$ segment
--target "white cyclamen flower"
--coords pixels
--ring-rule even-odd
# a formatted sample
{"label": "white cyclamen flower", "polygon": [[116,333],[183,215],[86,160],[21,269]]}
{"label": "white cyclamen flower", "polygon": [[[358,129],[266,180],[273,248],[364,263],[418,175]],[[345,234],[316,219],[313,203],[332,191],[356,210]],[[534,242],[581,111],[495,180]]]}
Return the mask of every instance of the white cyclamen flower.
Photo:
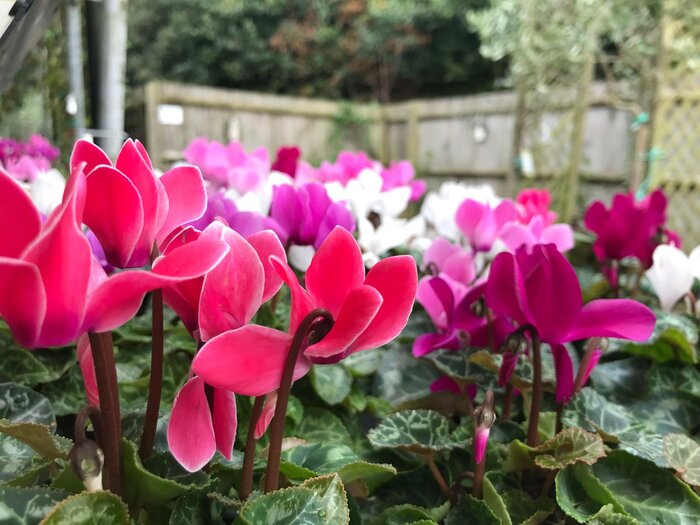
{"label": "white cyclamen flower", "polygon": [[689,258],[682,250],[670,245],[658,245],[653,254],[653,266],[645,273],[659,299],[663,311],[670,312],[678,301],[690,291],[695,277],[700,277],[700,247],[696,247]]}

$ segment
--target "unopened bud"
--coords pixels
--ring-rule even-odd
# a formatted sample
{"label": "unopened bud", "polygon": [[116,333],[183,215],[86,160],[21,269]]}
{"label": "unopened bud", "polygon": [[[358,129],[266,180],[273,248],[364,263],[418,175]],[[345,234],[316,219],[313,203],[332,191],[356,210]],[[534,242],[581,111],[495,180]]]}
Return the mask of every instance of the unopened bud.
{"label": "unopened bud", "polygon": [[104,463],[104,455],[102,451],[95,442],[87,440],[80,444],[76,444],[71,450],[69,454],[70,465],[72,469],[81,480],[88,491],[95,491],[102,490],[102,474]]}

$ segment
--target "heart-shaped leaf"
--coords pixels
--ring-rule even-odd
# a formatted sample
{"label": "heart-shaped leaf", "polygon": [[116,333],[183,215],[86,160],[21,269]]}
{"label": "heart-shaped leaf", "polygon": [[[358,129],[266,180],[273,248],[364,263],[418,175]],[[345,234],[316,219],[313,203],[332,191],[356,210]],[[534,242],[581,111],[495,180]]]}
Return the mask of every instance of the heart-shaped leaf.
{"label": "heart-shaped leaf", "polygon": [[57,504],[41,523],[41,525],[61,525],[67,523],[74,525],[128,525],[130,521],[127,507],[117,496],[109,492],[87,492],[72,496]]}
{"label": "heart-shaped leaf", "polygon": [[683,480],[692,485],[700,486],[700,445],[688,436],[680,434],[669,434],[664,437],[664,454],[670,466],[677,471]]}
{"label": "heart-shaped leaf", "polygon": [[427,453],[440,450],[447,450],[455,448],[466,447],[467,443],[463,440],[453,436],[453,429],[449,420],[437,412],[428,410],[408,410],[392,414],[382,420],[378,426],[370,430],[367,437],[372,445],[377,448],[400,448],[419,453]]}

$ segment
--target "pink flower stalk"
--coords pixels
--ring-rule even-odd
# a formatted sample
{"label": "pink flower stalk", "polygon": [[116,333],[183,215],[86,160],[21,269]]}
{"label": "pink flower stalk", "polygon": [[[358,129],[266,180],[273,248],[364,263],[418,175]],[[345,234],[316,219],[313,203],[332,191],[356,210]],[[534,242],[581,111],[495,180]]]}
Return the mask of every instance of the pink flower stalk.
{"label": "pink flower stalk", "polygon": [[[284,250],[277,236],[271,231],[258,232],[247,240],[220,222],[216,220],[201,233],[191,229],[185,230],[169,244],[166,255],[174,243],[176,250],[180,246],[208,239],[223,241],[231,248],[225,258],[205,276],[164,289],[164,300],[181,318],[188,329],[198,341],[206,341],[224,332],[239,328],[249,323],[261,305],[279,291],[282,281],[268,260],[272,256],[285,260]],[[199,376],[193,374],[177,394],[173,404],[167,435],[170,452],[189,471],[199,470],[211,459],[217,450],[230,461],[237,428],[236,396],[229,390],[211,386]]]}
{"label": "pink flower stalk", "polygon": [[463,286],[466,293],[466,287],[472,284],[477,274],[474,258],[474,255],[459,245],[441,237],[437,237],[423,255],[423,263],[426,268],[434,268],[443,279],[449,280],[454,287]]}
{"label": "pink flower stalk", "polygon": [[214,387],[229,390],[243,395],[256,396],[268,394],[278,389],[292,338],[302,320],[313,310],[320,308],[328,310],[334,319],[333,327],[322,339],[304,348],[294,370],[293,379],[297,380],[307,373],[313,363],[334,363],[356,352],[381,346],[396,337],[407,322],[415,296],[417,277],[415,262],[410,256],[397,256],[382,260],[365,275],[361,251],[352,235],[340,227],[336,227],[316,252],[306,274],[306,289],[302,288],[290,267],[278,257],[272,256],[270,260],[291,291],[292,301],[289,334],[265,326],[249,325],[216,336],[204,345],[193,361],[193,371]]}
{"label": "pink flower stalk", "polygon": [[148,264],[155,246],[162,247],[170,233],[179,226],[200,217],[206,209],[206,193],[200,172],[195,166],[178,166],[157,178],[148,154],[140,142],[128,139],[124,144],[113,166],[108,157],[101,149],[88,141],[80,140],[76,142],[70,161],[72,171],[80,165],[86,174],[86,197],[83,221],[93,232],[100,242],[109,263],[118,268],[142,267]]}
{"label": "pink flower stalk", "polygon": [[598,236],[592,249],[600,262],[618,261],[629,256],[636,257],[644,268],[649,268],[653,262],[652,256],[657,245],[665,243],[664,236],[680,245],[680,240],[676,234],[665,229],[667,200],[662,190],[657,189],[640,201],[635,201],[633,194],[616,194],[609,209],[600,201],[593,202],[584,213],[584,225]]}
{"label": "pink flower stalk", "polygon": [[633,300],[621,299],[595,300],[583,306],[580,287],[574,269],[554,245],[536,245],[530,253],[521,248],[515,255],[504,252],[498,255],[493,261],[486,286],[486,303],[493,311],[506,316],[520,325],[531,325],[537,332],[541,340],[550,344],[554,357],[557,376],[556,397],[558,403],[565,403],[572,395],[574,380],[572,363],[564,343],[594,337],[614,337],[638,341],[646,341],[654,329],[655,315],[649,308]]}
{"label": "pink flower stalk", "polygon": [[523,246],[530,252],[535,245],[542,244],[554,244],[561,253],[570,250],[574,245],[573,231],[570,225],[566,224],[551,224],[546,226],[542,215],[535,215],[526,225],[519,222],[510,222],[504,225],[500,233],[500,239],[510,251],[514,252],[518,249]]}
{"label": "pink flower stalk", "polygon": [[414,180],[415,172],[413,165],[407,160],[396,162],[392,162],[390,166],[382,169],[381,174],[383,181],[382,191],[388,191],[397,187],[410,186],[411,190],[411,194],[410,201],[418,201],[426,192],[427,186],[426,182],[422,180]]}
{"label": "pink flower stalk", "polygon": [[466,199],[458,208],[455,218],[456,223],[472,248],[476,252],[486,252],[490,251],[505,225],[517,219],[517,211],[513,202],[507,199],[502,201],[494,209],[488,204],[470,199]]}
{"label": "pink flower stalk", "polygon": [[267,179],[270,169],[270,162],[267,150],[262,147],[257,149],[251,153],[247,153],[239,142],[232,141],[227,146],[217,141],[209,141],[201,136],[188,145],[184,152],[184,157],[186,161],[199,167],[205,179],[217,189],[234,189],[240,194],[259,189]]}
{"label": "pink flower stalk", "polygon": [[276,156],[276,158],[271,167],[272,170],[287,174],[291,177],[294,178],[296,174],[300,156],[301,156],[301,150],[295,146],[288,147],[284,146],[278,149]]}
{"label": "pink flower stalk", "polygon": [[494,347],[498,347],[513,328],[502,316],[496,316],[489,327],[488,316],[475,313],[476,303],[483,298],[485,284],[476,286],[463,296],[456,296],[448,281],[438,277],[422,278],[418,286],[416,299],[425,308],[437,329],[436,333],[423,334],[417,337],[413,344],[413,356],[421,357],[439,349],[457,350],[466,346],[485,347],[491,343]]}
{"label": "pink flower stalk", "polygon": [[92,253],[89,242],[80,227],[85,205],[86,180],[81,168],[73,169],[62,203],[42,225],[38,212],[28,195],[10,175],[0,171],[0,226],[4,240],[0,249],[0,314],[8,324],[16,340],[26,348],[66,345],[74,341],[84,332],[105,332],[122,325],[136,313],[146,292],[180,281],[194,278],[205,273],[219,262],[229,248],[219,242],[207,242],[179,249],[163,259],[157,268],[150,272],[140,271],[121,272],[108,278]]}
{"label": "pink flower stalk", "polygon": [[534,217],[538,216],[542,218],[543,227],[547,227],[555,222],[557,216],[555,212],[549,209],[551,202],[551,195],[548,189],[527,188],[522,190],[516,197],[516,205],[518,213],[518,220],[523,224],[529,224]]}

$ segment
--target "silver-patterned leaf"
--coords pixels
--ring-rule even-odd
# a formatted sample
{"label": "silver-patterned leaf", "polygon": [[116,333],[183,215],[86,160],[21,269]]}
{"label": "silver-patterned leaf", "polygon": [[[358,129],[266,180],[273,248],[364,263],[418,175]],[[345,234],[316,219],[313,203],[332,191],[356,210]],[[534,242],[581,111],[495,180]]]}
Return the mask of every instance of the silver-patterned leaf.
{"label": "silver-patterned leaf", "polygon": [[401,448],[420,453],[466,447],[467,443],[454,437],[452,426],[449,420],[437,412],[429,410],[408,410],[392,414],[380,422],[378,426],[370,430],[368,434],[368,439],[373,446],[379,448]]}

